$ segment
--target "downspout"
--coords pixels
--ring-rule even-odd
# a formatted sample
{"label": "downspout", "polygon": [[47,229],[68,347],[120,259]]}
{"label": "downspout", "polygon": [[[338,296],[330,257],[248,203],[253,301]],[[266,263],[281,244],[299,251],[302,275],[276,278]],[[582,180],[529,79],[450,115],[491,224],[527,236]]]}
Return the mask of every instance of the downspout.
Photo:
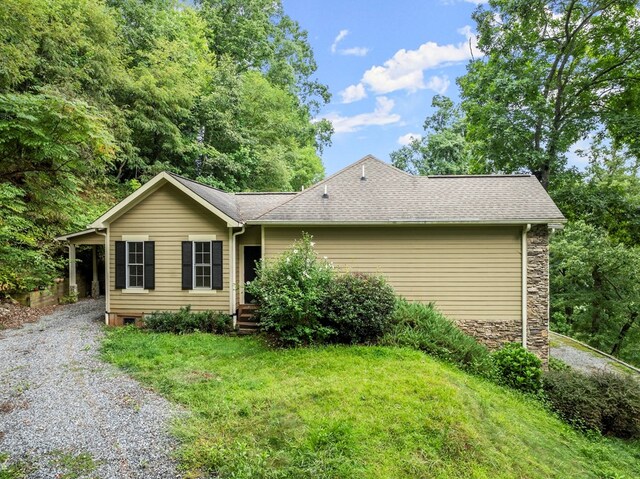
{"label": "downspout", "polygon": [[96,234],[100,235],[105,237],[105,298],[105,324],[109,325],[109,316],[108,318],[110,307],[110,277],[109,273],[110,273],[109,240],[110,242],[109,233],[109,229],[107,228],[106,232],[102,233],[96,230]]}
{"label": "downspout", "polygon": [[521,238],[522,266],[522,286],[521,284],[522,296],[521,300],[522,302],[521,309],[522,319],[522,346],[527,350],[527,275],[527,270],[528,264],[527,257],[528,253],[527,248],[527,234],[531,229],[531,224],[527,224],[523,229]]}
{"label": "downspout", "polygon": [[235,330],[237,320],[236,311],[237,284],[236,283],[236,268],[237,258],[236,237],[240,235],[245,233],[246,226],[244,224],[240,231],[233,233],[231,237],[231,261],[230,270],[231,268],[230,277],[231,281],[230,294],[230,313],[233,318],[233,326]]}

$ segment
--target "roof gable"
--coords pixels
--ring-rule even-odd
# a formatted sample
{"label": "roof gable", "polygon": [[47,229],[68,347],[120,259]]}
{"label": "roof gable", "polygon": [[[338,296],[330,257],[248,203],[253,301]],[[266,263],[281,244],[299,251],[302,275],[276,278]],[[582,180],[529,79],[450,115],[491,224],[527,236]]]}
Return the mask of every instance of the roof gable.
{"label": "roof gable", "polygon": [[[161,172],[140,188],[110,209],[91,224],[88,228],[104,228],[148,197],[164,185],[170,184],[217,216],[224,220],[228,226],[241,226],[242,223],[238,213],[231,208],[227,200],[228,194],[185,179],[166,172]],[[196,184],[204,189],[196,188]],[[208,192],[204,190],[215,190]]]}

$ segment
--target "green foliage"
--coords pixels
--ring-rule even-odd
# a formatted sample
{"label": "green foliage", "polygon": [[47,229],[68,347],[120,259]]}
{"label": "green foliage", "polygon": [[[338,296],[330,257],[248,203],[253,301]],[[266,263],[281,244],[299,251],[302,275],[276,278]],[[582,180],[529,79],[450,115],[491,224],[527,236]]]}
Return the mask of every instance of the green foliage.
{"label": "green foliage", "polygon": [[327,290],[324,311],[326,324],[336,332],[332,340],[339,343],[372,343],[378,340],[389,328],[391,317],[395,307],[395,294],[393,289],[383,277],[357,273],[346,273],[335,278],[330,284]]}
{"label": "green foliage", "polygon": [[478,46],[485,56],[469,64],[467,74],[458,79],[468,124],[468,139],[476,156],[486,161],[486,170],[509,172],[527,170],[537,174],[544,186],[548,187],[550,177],[564,168],[567,153],[573,145],[603,125],[620,141],[630,141],[629,129],[624,133],[619,129],[638,107],[637,86],[637,71],[640,64],[640,30],[636,27],[640,14],[636,0],[619,0],[611,3],[586,0],[551,2],[533,2],[506,0],[496,0],[472,14],[478,29]]}
{"label": "green foliage", "polygon": [[144,316],[144,324],[146,329],[156,332],[162,332],[178,334],[184,334],[196,332],[223,334],[231,332],[233,329],[232,319],[229,314],[219,311],[210,311],[192,312],[190,306],[180,308],[178,312],[164,311],[156,311]]}
{"label": "green foliage", "polygon": [[250,189],[297,190],[323,177],[324,171],[318,152],[330,142],[331,127],[325,122],[312,123],[311,116],[329,97],[325,87],[312,78],[316,65],[304,31],[284,13],[281,3],[258,0],[198,2],[196,7],[177,0],[59,0],[55,1],[11,0],[0,2],[0,150],[1,214],[2,256],[0,260],[0,291],[25,290],[45,283],[61,272],[61,246],[52,244],[52,238],[64,232],[81,229],[129,192],[161,170],[173,171],[233,191]]}
{"label": "green foliage", "polygon": [[540,394],[542,387],[542,365],[540,359],[534,354],[526,350],[522,345],[515,343],[510,343],[505,345],[492,355],[497,374],[498,382],[514,389],[533,394]]}
{"label": "green foliage", "polygon": [[334,277],[333,267],[328,261],[319,259],[314,250],[311,236],[304,233],[302,239],[295,242],[293,247],[271,263],[263,261],[258,266],[256,279],[247,285],[246,290],[256,298],[259,305],[258,314],[261,329],[283,344],[290,345],[322,343],[335,333],[333,329],[324,324],[326,293]]}
{"label": "green foliage", "polygon": [[402,299],[397,301],[391,330],[381,339],[381,344],[397,346],[410,347],[424,352],[432,356],[451,363],[468,372],[486,377],[493,377],[494,373],[491,356],[487,348],[479,343],[476,339],[462,332],[455,324],[436,309],[433,304],[426,305],[419,303],[411,303]]}
{"label": "green foliage", "polygon": [[561,329],[586,341],[592,345],[632,362],[639,363],[640,355],[636,346],[640,333],[639,311],[637,306],[640,302],[640,283],[637,273],[640,268],[640,250],[638,246],[632,247],[613,241],[605,231],[581,221],[577,221],[568,225],[562,233],[555,236],[551,244],[551,295],[552,319],[554,328]]}
{"label": "green foliage", "polygon": [[555,371],[551,370],[544,375],[544,391],[550,407],[560,415],[566,421],[578,428],[596,430],[603,434],[626,438],[640,438],[640,383],[632,376],[606,372],[599,372],[592,374],[584,374],[574,370]]}
{"label": "green foliage", "polygon": [[392,164],[397,167],[413,174],[424,175],[467,174],[474,168],[472,162],[469,148],[465,139],[466,131],[466,125],[464,115],[459,106],[454,105],[451,99],[441,95],[434,95],[432,102],[432,107],[436,108],[436,112],[425,119],[424,126],[425,133],[421,139],[415,139],[409,144],[391,153]]}
{"label": "green foliage", "polygon": [[272,349],[258,337],[219,336],[202,334],[182,335],[144,333],[135,329],[115,328],[108,330],[102,353],[106,359],[192,412],[173,426],[180,440],[177,456],[186,475],[262,479],[317,478],[336,479],[341,478],[401,479],[434,477],[453,479],[489,477],[499,479],[518,478],[539,479],[639,477],[638,443],[579,433],[550,413],[538,402],[451,367],[408,348],[337,346],[285,349]]}

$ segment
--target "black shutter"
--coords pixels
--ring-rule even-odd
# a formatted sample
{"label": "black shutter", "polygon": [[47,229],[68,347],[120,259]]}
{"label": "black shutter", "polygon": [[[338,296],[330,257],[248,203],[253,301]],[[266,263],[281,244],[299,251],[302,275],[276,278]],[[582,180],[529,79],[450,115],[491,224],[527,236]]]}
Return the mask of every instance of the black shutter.
{"label": "black shutter", "polygon": [[192,252],[193,244],[191,241],[182,241],[182,289],[187,290],[193,289],[193,256]]}
{"label": "black shutter", "polygon": [[155,289],[155,245],[153,241],[144,241],[144,289]]}
{"label": "black shutter", "polygon": [[211,263],[212,279],[211,283],[212,285],[212,289],[221,290],[223,289],[223,247],[222,249],[223,241],[212,241],[211,246]]}
{"label": "black shutter", "polygon": [[126,241],[115,241],[115,248],[115,289],[126,289]]}

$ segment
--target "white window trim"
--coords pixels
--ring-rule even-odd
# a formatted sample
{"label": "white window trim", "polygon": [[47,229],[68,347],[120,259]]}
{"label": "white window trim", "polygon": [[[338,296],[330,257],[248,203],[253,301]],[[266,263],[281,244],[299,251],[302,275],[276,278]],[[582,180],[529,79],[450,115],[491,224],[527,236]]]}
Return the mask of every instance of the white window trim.
{"label": "white window trim", "polygon": [[[192,287],[191,291],[203,292],[214,291],[212,287],[213,275],[212,267],[211,262],[213,251],[211,243],[212,240],[192,240]],[[209,243],[209,254],[210,262],[208,263],[209,269],[209,287],[204,286],[196,287],[196,269],[197,265],[202,266],[206,266],[206,263],[196,263],[195,258],[196,254],[196,250],[195,243]]]}
{"label": "white window trim", "polygon": [[[145,282],[144,273],[145,275],[144,268],[145,261],[144,252],[144,240],[126,240],[126,278],[126,286],[125,290],[131,291],[144,291],[144,280]],[[130,273],[129,250],[129,244],[134,242],[137,243],[142,243],[142,282],[143,286],[130,286]],[[141,263],[135,263],[135,265],[139,265]]]}
{"label": "white window trim", "polygon": [[216,240],[216,235],[189,235],[187,240],[194,242],[201,242],[212,241]]}
{"label": "white window trim", "polygon": [[138,242],[142,241],[142,242],[150,240],[149,239],[149,235],[122,235],[121,239],[124,241]]}

